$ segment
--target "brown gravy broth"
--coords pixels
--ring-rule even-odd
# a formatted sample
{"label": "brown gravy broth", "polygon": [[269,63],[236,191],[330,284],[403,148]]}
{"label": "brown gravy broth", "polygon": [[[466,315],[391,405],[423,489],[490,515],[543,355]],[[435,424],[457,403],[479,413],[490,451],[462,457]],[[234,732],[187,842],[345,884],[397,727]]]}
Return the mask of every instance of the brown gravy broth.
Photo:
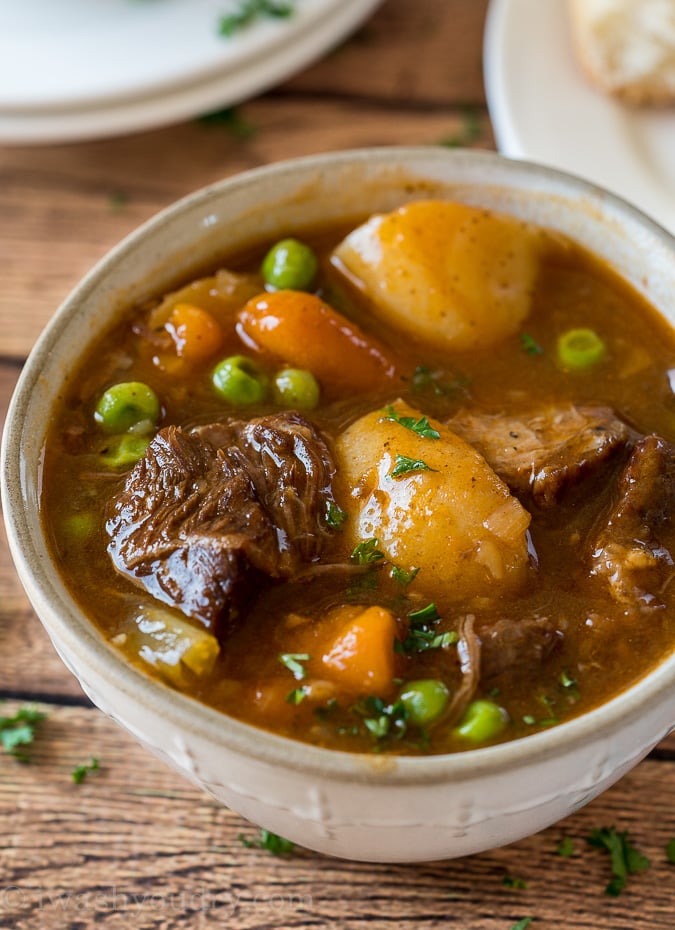
{"label": "brown gravy broth", "polygon": [[[271,584],[254,597],[235,628],[221,635],[221,652],[207,675],[196,675],[185,669],[169,683],[229,715],[290,737],[341,750],[405,753],[450,752],[520,737],[591,710],[637,681],[673,650],[675,639],[675,584],[663,584],[658,608],[616,601],[606,580],[589,575],[591,540],[616,496],[616,484],[629,456],[629,448],[565,490],[556,506],[542,509],[521,493],[522,504],[532,515],[529,533],[536,560],[516,593],[492,595],[459,604],[419,589],[421,577],[406,585],[393,577],[388,559],[339,571],[314,571],[309,580]],[[332,444],[338,434],[362,415],[385,407],[399,397],[429,418],[445,423],[460,412],[513,415],[548,405],[603,405],[628,425],[632,437],[654,433],[675,443],[675,406],[668,373],[675,368],[675,339],[672,328],[636,293],[598,260],[555,235],[537,280],[531,312],[517,333],[488,348],[443,352],[375,321],[368,300],[339,276],[327,257],[344,233],[343,228],[304,235],[321,259],[316,288],[326,301],[402,357],[417,376],[354,396],[334,396],[304,414]],[[209,307],[225,329],[224,343],[213,357],[193,365],[159,367],[153,360],[158,348],[148,342],[159,301],[132,309],[87,354],[52,417],[45,452],[42,511],[56,562],[69,588],[91,621],[135,663],[152,675],[167,678],[141,658],[127,634],[130,616],[149,596],[115,570],[107,551],[106,509],[132,467],[110,468],[98,459],[105,444],[92,413],[100,394],[115,381],[141,381],[152,386],[163,406],[159,425],[176,424],[192,427],[230,417],[253,418],[280,408],[270,401],[235,409],[214,394],[209,375],[220,357],[250,352],[234,332],[234,309],[213,300]],[[436,605],[433,635],[453,634],[447,644],[419,651],[397,649],[394,684],[383,693],[364,695],[307,673],[311,661],[301,658],[289,667],[278,656],[307,656],[322,648],[322,617],[339,605],[384,606],[395,616],[400,642],[409,630],[409,614],[432,602]],[[439,680],[448,684],[449,704],[462,684],[457,638],[467,617],[484,640],[495,622],[517,629],[526,618],[543,617],[552,629],[545,647],[534,657],[516,643],[510,661],[479,680],[470,698],[495,703],[509,716],[503,729],[468,741],[458,733],[457,712],[447,711],[429,724],[416,725],[400,711],[400,692],[410,680]],[[607,357],[584,372],[562,371],[555,352],[558,334],[579,327],[593,328],[607,346]],[[222,267],[253,275],[253,291],[262,291],[261,249],[223,262]],[[340,527],[330,535],[320,562],[350,563]],[[316,679],[312,694],[300,691]]]}

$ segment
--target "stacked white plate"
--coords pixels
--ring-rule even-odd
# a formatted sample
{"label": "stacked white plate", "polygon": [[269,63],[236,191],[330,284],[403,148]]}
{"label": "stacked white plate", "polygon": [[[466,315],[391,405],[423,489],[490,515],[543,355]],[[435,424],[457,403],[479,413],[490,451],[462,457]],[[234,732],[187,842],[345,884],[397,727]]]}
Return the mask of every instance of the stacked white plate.
{"label": "stacked white plate", "polygon": [[5,0],[0,6],[0,142],[39,143],[81,140],[155,128],[238,103],[291,75],[336,45],[371,13],[382,0],[294,0],[292,15],[282,18],[263,16],[227,37],[219,34],[219,19],[242,8],[240,0],[15,0]]}
{"label": "stacked white plate", "polygon": [[594,90],[585,78],[574,55],[566,0],[491,0],[485,33],[484,68],[488,104],[498,145],[504,155],[540,162],[581,176],[631,201],[675,234],[675,109],[632,109]]}

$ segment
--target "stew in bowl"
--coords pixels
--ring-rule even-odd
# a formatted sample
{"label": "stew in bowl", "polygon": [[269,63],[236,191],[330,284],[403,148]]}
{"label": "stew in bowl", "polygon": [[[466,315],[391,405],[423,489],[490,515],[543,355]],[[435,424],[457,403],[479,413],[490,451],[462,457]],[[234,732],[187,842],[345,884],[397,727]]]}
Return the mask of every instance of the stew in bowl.
{"label": "stew in bowl", "polygon": [[271,166],[223,181],[170,207],[120,244],[78,285],[42,335],[21,374],[3,435],[2,494],[10,547],[27,593],[58,651],[95,704],[196,783],[250,820],[311,849],[360,860],[409,861],[464,855],[516,840],[577,810],[636,764],[675,723],[672,488],[675,245],[667,233],[618,199],[558,172],[484,153],[418,148],[333,153]]}
{"label": "stew in bowl", "polygon": [[561,234],[489,209],[431,198],[336,227],[306,230],[231,256],[167,294],[133,307],[88,353],[53,416],[45,449],[42,508],[58,567],[88,616],[130,661],[207,704],[257,726],[331,749],[391,753],[449,753],[525,736],[594,708],[635,682],[672,650],[675,642],[675,398],[675,338],[672,327],[608,266]]}

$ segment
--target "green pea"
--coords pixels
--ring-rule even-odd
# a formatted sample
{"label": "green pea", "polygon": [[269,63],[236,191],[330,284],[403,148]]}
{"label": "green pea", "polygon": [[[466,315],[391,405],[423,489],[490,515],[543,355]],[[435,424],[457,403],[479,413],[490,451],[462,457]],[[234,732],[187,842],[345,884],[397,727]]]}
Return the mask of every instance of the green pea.
{"label": "green pea", "polygon": [[148,437],[132,434],[125,434],[111,440],[101,452],[101,460],[104,465],[113,468],[125,468],[133,465],[143,457],[149,443]]}
{"label": "green pea", "polygon": [[160,413],[160,405],[156,394],[149,386],[141,382],[122,382],[112,386],[105,391],[99,400],[94,413],[94,418],[104,431],[110,433],[120,433],[147,424],[147,432],[151,431],[156,424]]}
{"label": "green pea", "polygon": [[502,707],[491,701],[483,699],[479,699],[470,703],[464,715],[454,731],[456,735],[475,743],[482,743],[495,737],[504,729],[509,720],[507,712]]}
{"label": "green pea", "polygon": [[87,541],[94,533],[97,527],[97,519],[94,513],[89,511],[82,511],[69,514],[64,520],[62,526],[63,533],[69,542],[82,543]]}
{"label": "green pea", "polygon": [[262,402],[267,396],[269,384],[268,376],[250,359],[244,356],[231,356],[221,361],[215,368],[212,375],[212,382],[216,391],[222,399],[237,406],[243,406]]}
{"label": "green pea", "polygon": [[274,390],[275,400],[280,404],[286,407],[294,407],[307,410],[312,409],[317,406],[320,398],[320,387],[315,377],[311,372],[301,369],[288,368],[281,370],[274,378]]}
{"label": "green pea", "polygon": [[309,246],[295,239],[289,238],[278,242],[267,253],[262,263],[261,271],[267,285],[276,290],[288,289],[299,290],[309,290],[316,276],[318,268],[318,262],[315,254]]}
{"label": "green pea", "polygon": [[407,682],[400,694],[400,699],[407,711],[409,721],[418,726],[425,726],[436,720],[444,713],[449,701],[449,690],[441,680],[435,679],[424,679],[420,680]]}
{"label": "green pea", "polygon": [[604,358],[607,352],[606,344],[591,328],[577,328],[565,332],[558,338],[557,345],[558,359],[564,369],[581,371],[592,367]]}

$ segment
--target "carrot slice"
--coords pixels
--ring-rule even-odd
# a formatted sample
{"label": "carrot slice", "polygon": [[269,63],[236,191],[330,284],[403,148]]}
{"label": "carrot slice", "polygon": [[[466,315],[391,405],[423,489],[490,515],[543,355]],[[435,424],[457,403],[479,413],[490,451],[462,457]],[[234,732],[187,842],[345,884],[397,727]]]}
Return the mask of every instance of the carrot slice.
{"label": "carrot slice", "polygon": [[185,303],[178,303],[173,309],[165,326],[175,343],[177,355],[189,361],[200,361],[209,358],[219,350],[223,342],[223,335],[222,328],[209,312],[191,304]]}
{"label": "carrot slice", "polygon": [[389,385],[400,376],[398,364],[390,350],[315,295],[298,291],[284,290],[259,296],[247,302],[240,312],[237,329],[242,339],[251,347],[269,354],[290,366],[308,370],[316,377],[324,390],[347,391],[361,391]]}
{"label": "carrot slice", "polygon": [[[383,697],[392,690],[396,671],[396,657],[394,645],[397,634],[397,623],[390,611],[378,606],[371,606],[351,617],[341,628],[334,640],[328,644],[321,658],[323,673],[349,691],[361,694],[375,694]],[[354,608],[346,608],[351,612]]]}

